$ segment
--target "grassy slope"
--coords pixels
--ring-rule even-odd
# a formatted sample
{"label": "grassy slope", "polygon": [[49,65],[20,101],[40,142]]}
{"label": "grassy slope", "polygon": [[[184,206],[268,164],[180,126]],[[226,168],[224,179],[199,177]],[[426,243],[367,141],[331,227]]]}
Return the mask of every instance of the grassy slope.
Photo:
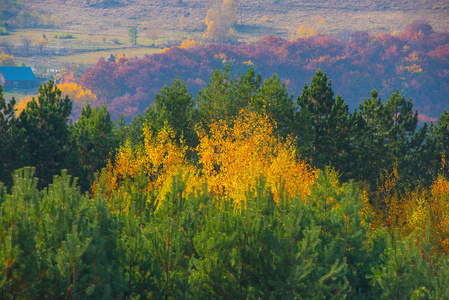
{"label": "grassy slope", "polygon": [[[338,0],[236,0],[241,14],[241,22],[248,30],[238,34],[243,38],[256,38],[267,33],[280,33],[296,29],[299,24],[311,24],[316,16],[320,15],[326,20],[321,29],[324,33],[334,33],[344,30],[366,30],[376,33],[392,29],[402,31],[410,19],[428,19],[436,31],[449,30],[449,6],[445,0],[420,0],[406,1],[374,0],[362,1],[348,0],[344,1]],[[153,22],[160,28],[166,30],[165,35],[188,35],[187,31],[181,28],[179,18],[182,14],[186,15],[186,28],[190,31],[199,30],[203,26],[209,0],[142,0],[65,0],[24,0],[25,4],[44,12],[49,13],[64,20],[66,30],[75,32],[92,34],[127,35],[127,27],[144,22]],[[268,17],[269,21],[263,21],[264,17]],[[90,5],[85,4],[90,1]]]}
{"label": "grassy slope", "polygon": [[[50,14],[62,21],[62,27],[55,29],[43,29],[15,31],[10,36],[0,36],[0,40],[7,39],[15,45],[14,57],[30,66],[34,65],[34,47],[29,54],[24,52],[21,42],[21,36],[27,36],[34,40],[39,39],[44,32],[48,38],[49,43],[44,54],[37,53],[37,67],[43,69],[59,69],[70,63],[91,65],[101,57],[106,57],[110,54],[124,54],[128,56],[141,56],[159,51],[159,49],[151,47],[152,42],[145,37],[145,28],[151,23],[161,31],[161,37],[155,41],[160,46],[178,44],[189,36],[200,40],[204,27],[204,20],[209,0],[145,0],[23,0],[24,5],[31,9]],[[402,31],[411,19],[427,19],[436,31],[449,31],[449,6],[446,0],[368,0],[363,2],[352,0],[236,0],[239,14],[236,30],[240,42],[254,41],[268,34],[277,34],[287,39],[300,24],[312,25],[317,16],[323,17],[325,21],[319,27],[320,32],[333,35],[358,30],[366,30],[372,33],[387,32],[391,30]],[[138,46],[131,47],[128,37],[128,27],[137,25],[139,29]],[[61,40],[53,38],[52,34],[58,32],[69,32],[73,34],[73,39]],[[179,19],[181,15],[185,15],[185,26],[181,26]],[[60,49],[70,49],[61,53]]]}
{"label": "grassy slope", "polygon": [[[44,61],[50,59],[49,65],[57,69],[62,67],[66,62],[91,64],[100,56],[107,56],[111,53],[123,53],[129,56],[141,56],[159,51],[150,47],[152,41],[145,37],[146,28],[151,24],[160,31],[160,37],[155,41],[161,47],[176,44],[189,37],[200,39],[204,30],[204,20],[210,0],[23,0],[26,7],[45,13],[50,13],[61,21],[63,27],[55,29],[17,31],[11,36],[0,36],[0,40],[7,39],[16,45],[18,51],[14,55],[29,65],[34,65],[34,57],[21,51],[21,36],[26,36],[35,40],[41,37],[44,32],[49,39],[48,49],[52,49],[54,55],[41,60],[41,66],[45,68]],[[334,35],[345,32],[347,37],[349,32],[357,30],[366,30],[372,33],[395,31],[402,31],[411,19],[428,19],[436,31],[449,31],[449,5],[445,8],[445,0],[419,0],[410,1],[370,0],[361,2],[353,0],[325,0],[321,1],[309,0],[236,0],[239,14],[236,29],[236,33],[240,42],[254,41],[268,34],[276,34],[287,39],[302,24],[310,25],[314,23],[317,16],[323,17],[324,21],[319,27],[320,32]],[[138,47],[130,48],[128,37],[128,27],[138,25]],[[51,37],[54,32],[71,32],[75,39],[59,40]],[[181,15],[185,15],[185,25],[181,26],[179,19]],[[71,50],[59,54],[59,49],[65,47]],[[112,42],[115,38],[120,44]],[[88,55],[85,51],[94,51]]]}

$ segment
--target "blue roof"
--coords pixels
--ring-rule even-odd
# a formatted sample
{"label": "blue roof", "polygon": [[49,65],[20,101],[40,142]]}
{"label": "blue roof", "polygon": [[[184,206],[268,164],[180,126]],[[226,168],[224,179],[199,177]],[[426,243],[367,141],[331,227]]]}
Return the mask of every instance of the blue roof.
{"label": "blue roof", "polygon": [[10,81],[36,81],[36,80],[35,76],[30,67],[10,67],[0,66],[0,72],[3,76],[5,80]]}

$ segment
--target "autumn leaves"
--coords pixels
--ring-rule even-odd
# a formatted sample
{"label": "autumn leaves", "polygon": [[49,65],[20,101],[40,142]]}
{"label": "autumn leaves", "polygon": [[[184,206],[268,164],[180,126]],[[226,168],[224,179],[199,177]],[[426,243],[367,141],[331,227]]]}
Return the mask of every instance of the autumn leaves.
{"label": "autumn leaves", "polygon": [[[245,203],[246,193],[249,187],[254,187],[261,176],[265,176],[269,188],[277,201],[286,194],[290,197],[297,195],[308,195],[310,186],[314,183],[317,174],[316,170],[300,159],[291,139],[284,140],[276,136],[275,132],[276,124],[265,114],[259,114],[248,109],[241,111],[239,116],[225,120],[215,120],[206,127],[198,125],[196,129],[199,139],[199,144],[195,150],[195,160],[187,160],[186,155],[187,148],[182,140],[178,141],[175,138],[176,134],[172,128],[166,125],[158,132],[153,132],[148,126],[144,128],[144,144],[139,146],[133,146],[129,143],[119,149],[115,162],[108,165],[109,181],[108,186],[117,193],[121,193],[126,179],[135,177],[142,169],[148,178],[147,191],[156,190],[158,194],[158,199],[163,200],[167,191],[171,188],[172,176],[181,175],[186,182],[186,192],[193,192],[201,187],[206,183],[209,190],[217,196],[232,199],[237,204]],[[284,182],[285,186],[281,189],[278,182]]]}

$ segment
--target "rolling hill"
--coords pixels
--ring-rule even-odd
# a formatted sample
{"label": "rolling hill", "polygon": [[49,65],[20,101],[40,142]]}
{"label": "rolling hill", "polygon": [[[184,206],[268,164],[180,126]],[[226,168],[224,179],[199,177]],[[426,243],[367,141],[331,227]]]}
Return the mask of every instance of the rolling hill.
{"label": "rolling hill", "polygon": [[[237,0],[238,17],[236,31],[241,40],[255,40],[268,34],[277,34],[287,38],[291,32],[297,29],[300,24],[312,24],[317,15],[325,19],[320,28],[320,32],[328,34],[335,34],[348,31],[365,30],[374,33],[384,32],[392,30],[402,31],[411,19],[424,19],[429,21],[434,29],[438,31],[444,31],[449,30],[449,6],[446,0],[410,1],[404,0],[398,1],[382,0],[360,1],[350,0],[346,1],[328,0],[320,1],[302,0],[298,1],[288,0]],[[96,34],[127,34],[127,28],[144,22],[153,23],[168,35],[192,36],[199,36],[205,27],[204,22],[209,4],[212,0],[75,0],[23,0],[26,6],[44,13],[49,13],[63,21],[62,28],[69,31]],[[180,16],[184,16],[184,25],[180,24]]]}

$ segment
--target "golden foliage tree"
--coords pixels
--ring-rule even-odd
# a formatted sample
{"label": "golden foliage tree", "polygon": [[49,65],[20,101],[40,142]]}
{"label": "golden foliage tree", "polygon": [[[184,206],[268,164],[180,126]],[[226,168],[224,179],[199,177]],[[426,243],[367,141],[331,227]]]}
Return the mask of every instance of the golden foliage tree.
{"label": "golden foliage tree", "polygon": [[43,50],[48,44],[48,39],[43,37],[42,38],[35,41],[35,44],[39,50],[41,54],[43,54]]}
{"label": "golden foliage tree", "polygon": [[291,40],[294,40],[298,38],[303,38],[310,37],[314,36],[318,34],[319,28],[324,22],[324,18],[320,17],[321,16],[316,16],[314,19],[314,23],[311,25],[300,24],[297,29],[296,31],[292,32]]}
{"label": "golden foliage tree", "polygon": [[[159,132],[154,132],[148,126],[144,128],[144,144],[139,146],[132,146],[129,142],[120,148],[114,162],[110,162],[106,170],[99,179],[103,186],[101,193],[105,193],[111,199],[128,199],[120,203],[114,202],[114,209],[124,211],[129,209],[131,195],[127,191],[126,187],[129,182],[145,176],[145,182],[141,189],[147,195],[153,195],[161,203],[169,192],[173,176],[181,176],[186,183],[185,193],[190,194],[205,186],[217,196],[232,200],[238,205],[244,201],[248,188],[256,186],[261,175],[265,175],[269,189],[277,202],[284,197],[300,195],[304,196],[310,193],[310,188],[314,183],[318,172],[300,159],[291,140],[282,140],[275,135],[276,124],[269,117],[249,111],[242,110],[240,116],[228,121],[214,121],[207,125],[207,130],[202,127],[196,128],[200,142],[196,150],[199,164],[195,165],[186,160],[187,147],[182,140],[176,142],[176,132],[166,124]],[[96,183],[93,187],[94,194],[100,192]]]}
{"label": "golden foliage tree", "polygon": [[432,224],[431,223],[432,227],[438,235],[438,241],[439,249],[443,251],[445,254],[449,254],[449,181],[444,176],[440,175],[435,181],[431,187],[430,208],[430,212]]}
{"label": "golden foliage tree", "polygon": [[200,46],[203,43],[194,40],[192,39],[187,39],[183,41],[182,41],[180,48],[184,49],[196,47]]}
{"label": "golden foliage tree", "polygon": [[23,110],[27,107],[27,103],[32,101],[35,96],[34,96],[29,95],[25,97],[20,99],[16,104],[15,107],[16,113],[17,118]]}
{"label": "golden foliage tree", "polygon": [[[122,199],[129,200],[130,196],[125,187],[127,181],[133,180],[143,174],[147,179],[144,190],[147,194],[157,194],[157,198],[160,202],[164,199],[166,192],[170,189],[172,176],[183,174],[184,178],[187,182],[189,177],[195,175],[193,167],[186,162],[186,153],[187,147],[184,145],[182,139],[178,144],[175,139],[176,133],[173,129],[166,125],[160,131],[156,133],[151,130],[149,126],[145,126],[143,130],[144,136],[144,144],[139,146],[133,146],[128,142],[118,150],[114,163],[109,162],[103,180],[106,180],[104,193],[112,197],[115,195],[123,195]],[[130,203],[126,202],[124,203],[115,203],[115,209],[128,211]],[[98,192],[96,185],[93,186],[94,194]]]}
{"label": "golden foliage tree", "polygon": [[449,182],[447,178],[441,174],[437,177],[429,188],[422,187],[418,187],[413,190],[404,191],[400,192],[396,184],[398,177],[397,172],[395,169],[393,173],[388,175],[379,185],[377,191],[372,193],[364,192],[364,199],[373,198],[374,205],[365,200],[365,211],[372,216],[371,224],[373,228],[378,228],[383,225],[391,232],[397,230],[400,235],[404,237],[414,236],[419,245],[422,241],[423,237],[434,241],[433,247],[432,251],[445,254],[449,254]]}
{"label": "golden foliage tree", "polygon": [[239,116],[229,121],[219,120],[209,124],[209,132],[203,129],[198,130],[200,142],[198,149],[199,161],[202,166],[202,173],[209,186],[215,194],[231,198],[238,202],[244,200],[248,186],[255,186],[257,180],[261,174],[265,176],[277,202],[285,192],[289,197],[297,194],[305,195],[310,192],[309,188],[314,183],[317,173],[304,162],[299,159],[291,140],[284,141],[277,137],[274,132],[276,125],[266,116],[243,110]]}
{"label": "golden foliage tree", "polygon": [[83,108],[88,104],[92,104],[97,100],[97,96],[90,90],[74,83],[65,83],[57,85],[57,89],[61,90],[63,97],[68,96],[70,100],[74,103],[74,108]]}
{"label": "golden foliage tree", "polygon": [[[408,197],[407,218],[406,222],[408,231],[405,233],[411,233],[422,236],[428,232],[432,238],[436,238],[436,241],[434,251],[445,254],[449,254],[449,182],[447,178],[441,174],[435,180],[429,189],[422,189]],[[444,168],[444,157],[443,155],[441,172]]]}
{"label": "golden foliage tree", "polygon": [[9,55],[3,52],[0,52],[0,66],[17,66],[17,64],[15,63],[13,55]]}
{"label": "golden foliage tree", "polygon": [[218,1],[213,1],[210,8],[207,13],[205,21],[207,28],[202,37],[207,40],[216,41],[220,42],[231,39],[234,35],[234,31],[232,27],[236,21],[237,17],[237,8],[236,4],[234,0],[222,0]]}

